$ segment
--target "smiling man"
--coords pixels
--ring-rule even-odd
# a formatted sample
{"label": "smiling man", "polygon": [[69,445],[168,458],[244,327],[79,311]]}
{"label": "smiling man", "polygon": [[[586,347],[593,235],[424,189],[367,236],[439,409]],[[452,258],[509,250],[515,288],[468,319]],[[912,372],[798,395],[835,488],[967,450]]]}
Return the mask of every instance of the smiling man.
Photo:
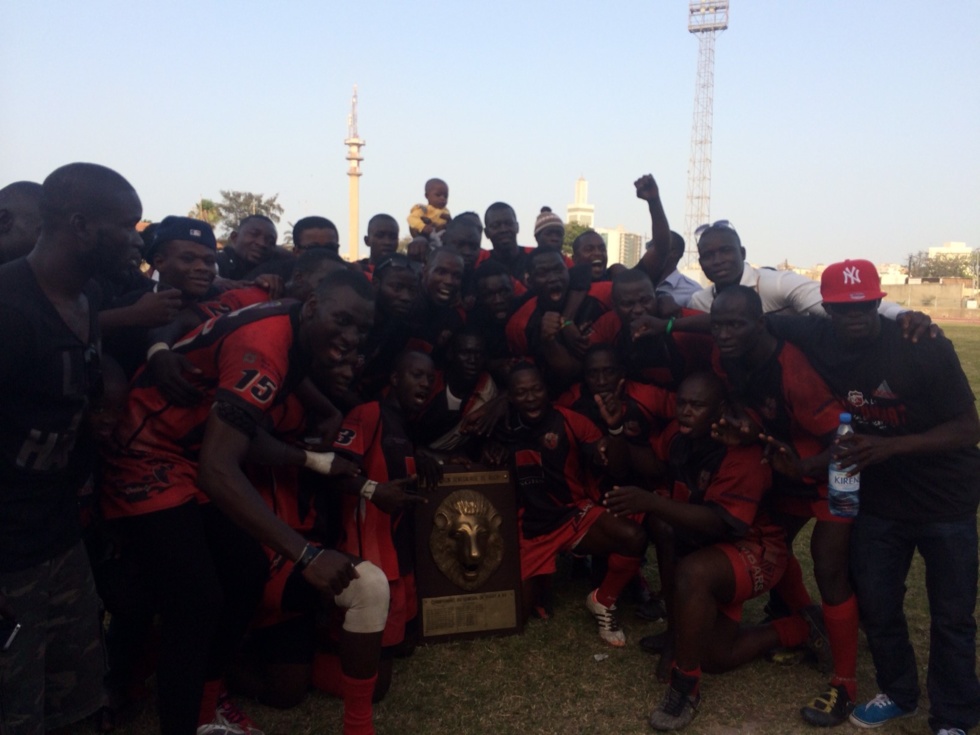
{"label": "smiling man", "polygon": [[769,319],[771,331],[798,344],[835,394],[846,403],[852,415],[856,436],[845,444],[838,460],[861,474],[860,508],[851,537],[851,573],[876,672],[879,695],[855,708],[850,721],[861,727],[875,727],[916,713],[920,694],[918,670],[903,609],[909,565],[916,550],[925,560],[931,634],[927,687],[930,705],[929,723],[934,733],[968,731],[980,722],[980,685],[976,676],[977,510],[980,499],[980,427],[974,397],[951,342],[944,337],[914,341],[903,337],[900,326],[880,316],[878,309],[883,293],[876,267],[867,260],[850,260],[828,266],[819,286],[829,320]]}
{"label": "smiling man", "polygon": [[[373,320],[372,292],[362,275],[343,270],[327,275],[307,301],[269,302],[207,320],[173,348],[198,369],[190,379],[205,399],[188,407],[175,406],[141,374],[131,391],[125,416],[117,429],[121,452],[109,460],[105,474],[104,515],[111,520],[146,575],[154,580],[155,599],[162,615],[162,641],[158,675],[162,732],[191,733],[199,726],[221,724],[216,713],[218,686],[225,666],[241,638],[261,595],[269,563],[260,543],[295,561],[305,581],[323,593],[338,595],[357,577],[346,556],[326,552],[312,557],[304,538],[272,513],[241,469],[266,414],[297,386],[315,360],[326,367],[349,360]],[[283,448],[277,456],[325,474],[348,471],[351,465],[329,461],[326,455]]]}
{"label": "smiling man", "polygon": [[219,275],[223,278],[238,280],[244,279],[248,273],[261,264],[275,257],[278,232],[272,220],[264,215],[255,214],[244,218],[230,236],[226,245],[216,258]]}

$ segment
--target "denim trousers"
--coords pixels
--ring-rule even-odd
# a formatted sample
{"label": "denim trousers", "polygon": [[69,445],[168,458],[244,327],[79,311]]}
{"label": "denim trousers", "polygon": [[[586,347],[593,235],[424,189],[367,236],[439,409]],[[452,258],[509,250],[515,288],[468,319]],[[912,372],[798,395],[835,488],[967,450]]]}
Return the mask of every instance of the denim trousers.
{"label": "denim trousers", "polygon": [[930,613],[930,652],[927,681],[927,689],[931,705],[929,724],[934,729],[956,727],[968,730],[980,721],[980,685],[976,673],[976,622],[974,616],[978,585],[978,538],[976,517],[949,522],[896,521],[861,513],[856,520],[851,537],[851,568],[862,619],[874,662],[878,687],[905,711],[915,709],[920,693],[916,663],[903,608],[907,578],[914,551],[918,550],[925,562],[926,584]]}

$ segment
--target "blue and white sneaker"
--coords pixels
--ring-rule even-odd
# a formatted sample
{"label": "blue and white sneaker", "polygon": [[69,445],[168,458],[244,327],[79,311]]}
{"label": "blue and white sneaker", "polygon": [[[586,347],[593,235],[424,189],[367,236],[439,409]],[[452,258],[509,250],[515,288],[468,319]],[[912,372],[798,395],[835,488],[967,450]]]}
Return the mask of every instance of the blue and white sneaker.
{"label": "blue and white sneaker", "polygon": [[849,719],[852,724],[862,728],[877,728],[891,721],[913,716],[918,712],[916,707],[910,711],[902,709],[885,694],[880,693],[871,700],[863,704],[856,706],[850,715]]}
{"label": "blue and white sneaker", "polygon": [[936,732],[935,735],[966,735],[965,731],[959,728],[942,728]]}

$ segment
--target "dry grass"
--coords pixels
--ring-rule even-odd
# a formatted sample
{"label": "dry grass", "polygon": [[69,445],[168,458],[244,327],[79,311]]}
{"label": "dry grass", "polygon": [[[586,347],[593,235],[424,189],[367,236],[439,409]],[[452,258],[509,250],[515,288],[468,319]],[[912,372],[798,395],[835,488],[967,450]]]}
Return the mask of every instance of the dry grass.
{"label": "dry grass", "polygon": [[[647,734],[646,716],[664,691],[651,675],[655,660],[632,645],[616,651],[601,643],[582,603],[588,590],[587,582],[566,578],[557,585],[556,616],[548,622],[532,621],[523,636],[421,647],[411,659],[396,662],[395,679],[389,698],[375,708],[378,735],[484,733],[499,735]],[[825,685],[824,677],[806,663],[788,668],[760,661],[726,675],[704,677],[702,709],[687,733],[710,735],[815,733],[799,719],[798,709]],[[341,703],[313,693],[303,705],[285,713],[246,703],[248,712],[272,735],[340,732]],[[916,556],[909,581],[906,609],[924,686],[928,651],[928,614],[921,559]],[[946,330],[955,343],[972,384],[980,386],[980,328],[953,325]],[[869,654],[862,636],[859,652],[859,691],[863,698],[877,693]],[[877,730],[884,734],[930,732],[926,720],[927,701],[922,701],[919,716]],[[659,631],[663,625],[642,622],[633,616],[631,606],[625,605],[623,618],[628,638],[633,644],[645,634]],[[143,735],[157,730],[149,707],[134,722],[116,732]],[[805,531],[797,541],[797,555],[807,565],[809,534]],[[746,609],[746,622],[761,618],[761,601],[753,601]],[[594,654],[609,654],[607,659],[596,662]]]}

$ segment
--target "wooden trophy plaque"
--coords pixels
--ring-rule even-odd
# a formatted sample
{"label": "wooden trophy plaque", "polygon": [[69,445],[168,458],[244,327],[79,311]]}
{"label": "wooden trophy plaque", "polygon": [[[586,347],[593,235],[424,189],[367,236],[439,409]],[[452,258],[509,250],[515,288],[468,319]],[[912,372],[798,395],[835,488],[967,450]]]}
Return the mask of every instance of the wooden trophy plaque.
{"label": "wooden trophy plaque", "polygon": [[446,467],[442,481],[435,488],[424,491],[429,502],[416,508],[416,575],[423,642],[436,642],[522,633],[520,567],[516,493],[509,471]]}

